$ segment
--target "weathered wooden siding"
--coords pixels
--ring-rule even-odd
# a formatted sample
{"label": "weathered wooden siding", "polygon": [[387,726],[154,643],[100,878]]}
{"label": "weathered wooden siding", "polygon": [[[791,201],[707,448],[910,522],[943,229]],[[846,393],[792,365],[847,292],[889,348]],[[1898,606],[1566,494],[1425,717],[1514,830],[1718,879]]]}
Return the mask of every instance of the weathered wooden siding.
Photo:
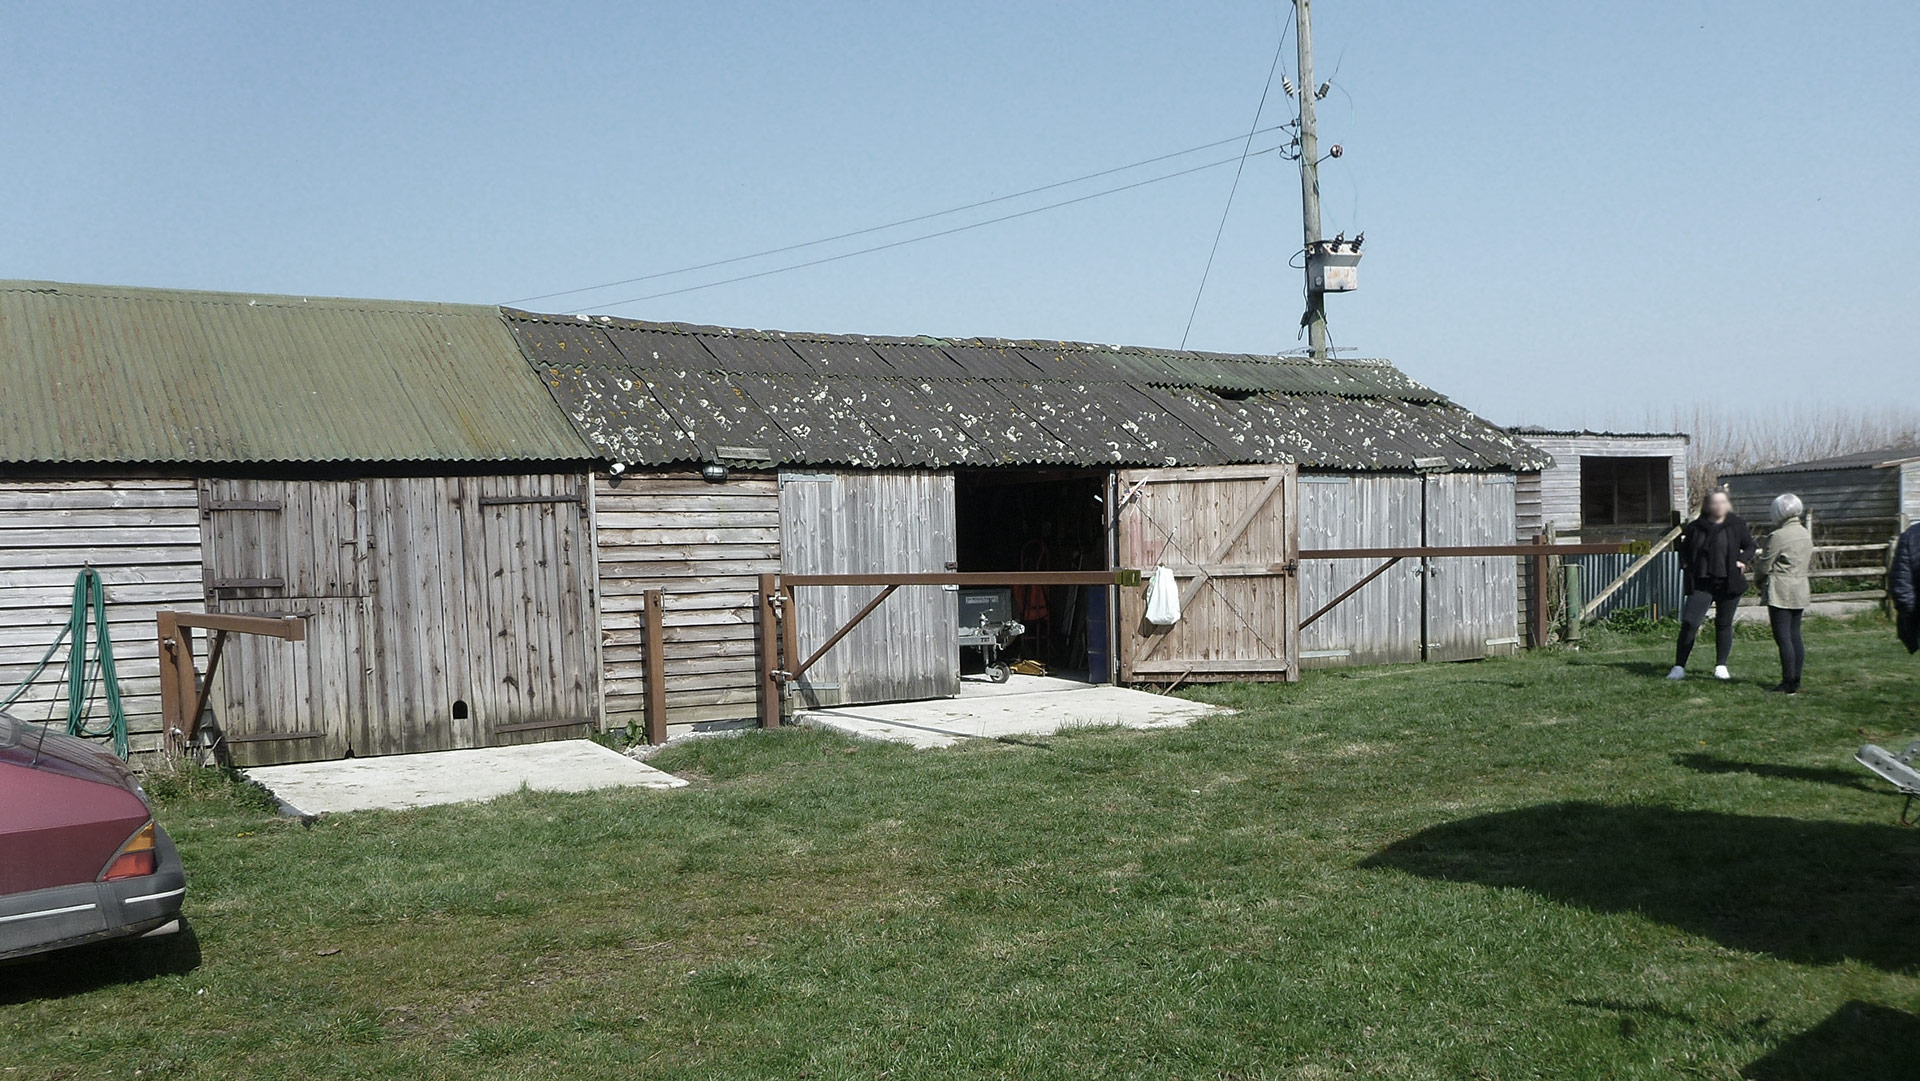
{"label": "weathered wooden siding", "polygon": [[1126,470],[1117,475],[1121,495],[1117,525],[1121,565],[1148,571],[1161,565],[1173,570],[1181,590],[1181,620],[1169,628],[1145,621],[1145,590],[1138,587],[1119,589],[1122,679],[1157,682],[1291,679],[1298,675],[1299,594],[1294,577],[1281,570],[1298,555],[1296,473],[1291,464]]}
{"label": "weathered wooden siding", "polygon": [[1581,478],[1580,461],[1582,457],[1668,457],[1672,507],[1683,510],[1689,507],[1687,471],[1688,439],[1680,435],[1522,434],[1525,440],[1551,454],[1555,465],[1540,472],[1541,517],[1563,535],[1581,531]]}
{"label": "weathered wooden siding", "polygon": [[[0,481],[0,698],[25,677],[69,619],[75,576],[90,563],[106,584],[110,628],[134,752],[147,752],[158,747],[158,662],[153,614],[158,607],[198,608],[201,597],[201,552],[194,482],[187,480],[4,481]],[[31,721],[46,718],[66,654],[64,645],[52,666],[12,709]]]}
{"label": "weathered wooden siding", "polygon": [[294,612],[308,617],[306,643],[231,640],[213,699],[216,719],[237,761],[251,764],[495,745],[579,734],[599,719],[593,563],[583,475],[539,474],[519,476],[377,478],[336,481],[225,479],[203,481],[203,547],[209,610],[255,613]]}
{"label": "weathered wooden siding", "polygon": [[[1427,582],[1428,658],[1437,661],[1456,661],[1517,652],[1519,648],[1515,560],[1510,557],[1469,557],[1430,560]],[[1504,545],[1515,543],[1515,482],[1511,474],[1443,474],[1427,478],[1428,543],[1437,546]]]}
{"label": "weathered wooden siding", "polygon": [[597,478],[595,496],[607,725],[638,730],[644,728],[644,590],[662,589],[667,717],[670,729],[755,716],[759,685],[757,665],[757,575],[780,570],[780,501],[775,476],[736,473],[719,486],[687,473],[627,474],[616,486],[606,477]]}
{"label": "weathered wooden siding", "polygon": [[[954,482],[950,472],[890,471],[857,472],[780,472],[781,570],[790,573],[939,572],[954,569],[956,557]],[[799,683],[799,705],[849,704],[952,696],[959,694],[959,648],[957,642],[957,594],[937,587],[903,587],[810,669]],[[796,591],[797,644],[802,657],[808,656],[877,593],[877,587],[807,587]]]}
{"label": "weathered wooden siding", "polygon": [[1770,524],[1770,505],[1777,495],[1790,492],[1799,496],[1812,518],[1815,537],[1822,542],[1875,541],[1887,539],[1897,529],[1901,513],[1901,471],[1896,468],[1859,468],[1736,475],[1724,479],[1736,511],[1758,527]]}
{"label": "weathered wooden siding", "polygon": [[1920,461],[1906,462],[1900,467],[1901,475],[1901,526],[1903,531],[1914,523],[1920,521]]}
{"label": "weathered wooden siding", "polygon": [[[1420,580],[1417,561],[1403,560],[1301,631],[1300,653],[1303,667],[1400,663],[1419,659]],[[1302,475],[1299,486],[1300,544],[1302,549],[1417,546],[1421,540],[1419,478],[1405,475]],[[1303,617],[1312,614],[1378,566],[1383,560],[1314,560],[1302,560],[1300,572],[1300,606]]]}
{"label": "weathered wooden siding", "polygon": [[[1430,564],[1427,626],[1430,660],[1461,660],[1518,649],[1519,608],[1517,561],[1503,556],[1436,560]],[[1422,579],[1418,560],[1403,560],[1301,632],[1302,666],[1403,663],[1420,660]],[[1303,475],[1300,485],[1300,548],[1415,547],[1421,543],[1421,478],[1413,476],[1376,474]],[[1508,474],[1444,474],[1429,477],[1427,542],[1432,545],[1515,544],[1515,480]],[[1383,560],[1305,560],[1300,573],[1301,612],[1310,615],[1377,567]]]}
{"label": "weathered wooden siding", "polygon": [[[1515,498],[1516,542],[1529,544],[1545,530],[1541,490],[1541,474],[1537,471],[1516,474]],[[1531,579],[1528,570],[1528,560],[1523,557],[1516,561],[1516,593],[1518,626],[1524,629],[1527,625],[1530,602]]]}

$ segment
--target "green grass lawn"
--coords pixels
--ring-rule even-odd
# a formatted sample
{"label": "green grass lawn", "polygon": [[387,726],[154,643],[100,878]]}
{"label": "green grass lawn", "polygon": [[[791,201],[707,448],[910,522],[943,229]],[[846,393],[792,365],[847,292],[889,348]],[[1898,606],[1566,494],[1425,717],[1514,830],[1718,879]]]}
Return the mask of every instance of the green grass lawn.
{"label": "green grass lawn", "polygon": [[1896,826],[1901,801],[1849,760],[1863,740],[1899,745],[1920,730],[1920,670],[1881,621],[1811,626],[1807,692],[1793,700],[1761,692],[1778,674],[1767,640],[1742,636],[1732,684],[1666,682],[1667,639],[1596,631],[1581,650],[1478,663],[1311,673],[1301,684],[1200,688],[1192,694],[1242,711],[1175,732],[1089,730],[1041,741],[920,753],[795,730],[677,746],[655,761],[697,782],[679,791],[517,795],[491,804],[329,817],[309,827],[273,816],[246,789],[202,780],[162,786],[162,818],[186,854],[201,960],[186,970],[178,951],[100,950],[0,970],[0,1078],[1320,1078],[1920,1077],[1920,832]]}

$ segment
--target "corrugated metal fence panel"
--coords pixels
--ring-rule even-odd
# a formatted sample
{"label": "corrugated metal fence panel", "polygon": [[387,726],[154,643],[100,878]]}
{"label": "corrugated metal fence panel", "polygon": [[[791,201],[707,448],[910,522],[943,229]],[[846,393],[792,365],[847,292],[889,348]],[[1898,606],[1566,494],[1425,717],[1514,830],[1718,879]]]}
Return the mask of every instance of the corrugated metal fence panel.
{"label": "corrugated metal fence panel", "polygon": [[725,484],[715,485],[685,473],[628,475],[616,486],[603,476],[595,482],[605,700],[608,726],[644,727],[644,590],[664,590],[664,671],[670,727],[755,717],[759,686],[757,663],[757,575],[780,570],[780,508],[777,482],[771,474],[733,474]]}
{"label": "corrugated metal fence panel", "polygon": [[[919,471],[821,472],[784,471],[780,474],[781,570],[790,573],[940,572],[951,569],[956,553],[954,483],[951,473]],[[809,670],[798,685],[801,706],[865,703],[946,697],[959,694],[956,594],[937,587],[904,587],[897,592]],[[803,587],[796,591],[797,646],[807,657],[875,595],[877,587]]]}
{"label": "corrugated metal fence panel", "polygon": [[[109,628],[134,752],[156,750],[159,729],[158,666],[154,613],[157,608],[199,608],[202,597],[201,544],[195,485],[191,480],[0,482],[0,698],[26,677],[70,617],[75,577],[89,562],[100,574],[107,590]],[[51,665],[11,709],[20,718],[37,721],[48,718],[68,648],[64,644]]]}
{"label": "corrugated metal fence panel", "polygon": [[[1645,608],[1664,616],[1677,612],[1683,601],[1683,580],[1678,555],[1670,550],[1660,554],[1596,610],[1595,618],[1604,619],[1614,612]],[[1592,597],[1627,569],[1638,557],[1630,553],[1567,557],[1568,561],[1581,567],[1582,589],[1586,597]]]}

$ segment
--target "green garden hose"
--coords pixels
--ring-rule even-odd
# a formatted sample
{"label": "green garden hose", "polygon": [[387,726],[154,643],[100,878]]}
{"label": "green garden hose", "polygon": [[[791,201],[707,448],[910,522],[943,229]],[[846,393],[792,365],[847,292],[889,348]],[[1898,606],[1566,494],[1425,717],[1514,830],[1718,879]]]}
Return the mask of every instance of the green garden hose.
{"label": "green garden hose", "polygon": [[[90,738],[112,737],[114,753],[124,761],[130,754],[125,713],[121,698],[106,612],[105,586],[97,570],[87,566],[76,577],[69,620],[31,672],[0,703],[0,710],[12,705],[43,671],[63,642],[71,640],[66,666],[66,728],[69,734]],[[103,683],[106,689],[107,727],[98,731],[89,727],[94,684]],[[87,661],[88,627],[90,618],[97,636],[97,649],[91,667]]]}

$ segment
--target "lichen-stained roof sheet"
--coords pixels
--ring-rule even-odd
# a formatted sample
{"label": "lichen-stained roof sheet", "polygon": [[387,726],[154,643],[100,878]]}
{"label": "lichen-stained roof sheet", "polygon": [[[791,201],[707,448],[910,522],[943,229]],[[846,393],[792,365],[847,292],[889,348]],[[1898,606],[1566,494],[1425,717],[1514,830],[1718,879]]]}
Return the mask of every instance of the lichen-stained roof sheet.
{"label": "lichen-stained roof sheet", "polygon": [[[583,436],[609,457],[636,463],[728,459],[731,451],[756,448],[776,462],[864,467],[1198,465],[1291,460],[1310,470],[1405,471],[1436,457],[1463,471],[1539,469],[1545,456],[1384,362],[1276,357],[1027,340],[914,338],[750,331],[593,317],[547,316],[507,310],[508,322]],[[607,396],[618,391],[635,403],[616,409]]]}
{"label": "lichen-stained roof sheet", "polygon": [[644,378],[615,366],[544,365],[537,369],[557,400],[578,402],[575,415],[581,434],[611,460],[635,464],[658,465],[714,458],[714,446],[696,439],[661,404]]}
{"label": "lichen-stained roof sheet", "polygon": [[554,403],[497,308],[446,304],[205,292],[39,282],[0,281],[0,463],[165,464],[407,462],[583,462],[598,455]]}

